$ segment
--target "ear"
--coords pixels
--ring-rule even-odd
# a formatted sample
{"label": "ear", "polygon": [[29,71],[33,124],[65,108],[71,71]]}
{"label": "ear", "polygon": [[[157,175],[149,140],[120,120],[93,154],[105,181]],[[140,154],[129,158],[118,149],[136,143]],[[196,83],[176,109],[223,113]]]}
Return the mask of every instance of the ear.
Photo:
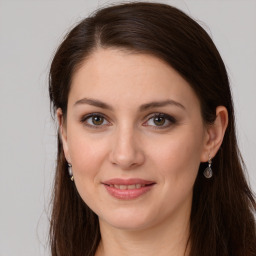
{"label": "ear", "polygon": [[71,159],[70,158],[68,145],[67,140],[67,131],[66,126],[64,122],[64,120],[63,113],[61,108],[58,108],[56,112],[57,116],[58,123],[59,127],[59,135],[62,142],[63,149],[65,156],[66,159],[68,163],[71,163]]}
{"label": "ear", "polygon": [[201,162],[207,162],[210,156],[210,158],[214,158],[214,157],[218,151],[222,143],[228,123],[228,114],[227,109],[223,106],[218,106],[216,109],[216,118],[213,124],[207,125],[206,130],[206,134],[204,142],[204,148],[202,152],[201,158]]}

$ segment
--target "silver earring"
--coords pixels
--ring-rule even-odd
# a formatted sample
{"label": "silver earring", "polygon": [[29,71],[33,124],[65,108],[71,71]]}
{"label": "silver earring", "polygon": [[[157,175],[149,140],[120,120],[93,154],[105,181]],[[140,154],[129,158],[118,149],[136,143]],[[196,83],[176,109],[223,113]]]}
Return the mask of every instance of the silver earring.
{"label": "silver earring", "polygon": [[213,172],[211,167],[212,161],[210,157],[209,155],[208,166],[204,171],[203,174],[205,177],[206,178],[208,179],[212,177],[213,176]]}
{"label": "silver earring", "polygon": [[68,170],[71,181],[75,181],[74,180],[72,169],[72,166],[69,162],[68,164]]}

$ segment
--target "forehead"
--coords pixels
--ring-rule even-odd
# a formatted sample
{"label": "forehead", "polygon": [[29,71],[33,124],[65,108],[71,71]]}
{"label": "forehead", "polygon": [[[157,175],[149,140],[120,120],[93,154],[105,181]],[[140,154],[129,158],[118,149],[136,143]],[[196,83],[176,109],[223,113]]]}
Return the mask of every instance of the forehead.
{"label": "forehead", "polygon": [[143,103],[155,100],[164,100],[170,98],[178,100],[184,103],[191,102],[198,104],[198,100],[193,90],[186,80],[181,77],[178,72],[165,62],[157,57],[147,54],[139,54],[117,49],[98,49],[89,56],[75,73],[72,80],[70,95],[70,100],[74,101],[84,97],[100,98],[105,101],[116,102],[127,104],[129,102],[134,104],[138,102]]}

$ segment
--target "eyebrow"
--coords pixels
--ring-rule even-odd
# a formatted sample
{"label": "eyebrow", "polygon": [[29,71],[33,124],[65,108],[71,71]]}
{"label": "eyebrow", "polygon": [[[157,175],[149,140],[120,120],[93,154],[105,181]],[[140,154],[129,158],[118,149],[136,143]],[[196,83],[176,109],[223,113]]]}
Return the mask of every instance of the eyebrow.
{"label": "eyebrow", "polygon": [[[185,110],[185,107],[180,103],[170,99],[162,101],[156,101],[147,103],[140,106],[139,109],[141,112],[153,108],[159,107],[163,107],[168,105],[172,105],[180,108],[184,110]],[[74,106],[82,104],[86,104],[109,110],[113,110],[114,108],[106,103],[103,102],[95,99],[86,98],[82,98],[84,99],[81,99],[76,102],[75,102]]]}
{"label": "eyebrow", "polygon": [[76,102],[75,102],[74,106],[82,104],[86,104],[94,106],[105,109],[112,110],[113,110],[113,107],[101,101],[94,99],[86,98],[82,98],[84,99],[81,99]]}
{"label": "eyebrow", "polygon": [[156,101],[144,104],[140,106],[140,111],[144,111],[149,109],[159,107],[163,107],[168,105],[172,105],[180,108],[184,110],[185,110],[185,107],[180,103],[170,99],[163,101]]}

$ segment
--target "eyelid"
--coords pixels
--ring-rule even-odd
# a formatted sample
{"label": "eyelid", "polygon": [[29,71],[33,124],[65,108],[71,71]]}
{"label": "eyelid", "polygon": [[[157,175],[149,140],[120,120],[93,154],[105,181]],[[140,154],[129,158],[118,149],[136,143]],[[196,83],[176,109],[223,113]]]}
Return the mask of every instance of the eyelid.
{"label": "eyelid", "polygon": [[[159,112],[155,112],[157,113],[153,113],[149,114],[146,118],[146,121],[141,125],[145,126],[149,126],[155,129],[164,129],[169,127],[177,122],[177,120],[172,116],[171,115]],[[108,126],[112,125],[111,123],[105,115],[101,113],[95,112],[94,113],[90,113],[86,115],[82,116],[82,117],[80,120],[80,122],[89,127],[98,129],[99,128],[103,128],[104,126]],[[169,124],[161,126],[153,125],[145,125],[149,120],[157,117],[162,117],[166,119],[169,123]],[[104,120],[108,122],[108,124],[95,125],[91,125],[85,121],[89,119],[90,118],[96,116],[98,116],[104,119]]]}
{"label": "eyelid", "polygon": [[177,122],[177,120],[172,116],[164,113],[156,112],[158,113],[153,113],[147,116],[147,118],[146,122],[147,122],[151,119],[157,117],[162,117],[166,119],[169,123],[168,125],[159,126],[155,125],[144,125],[145,123],[144,121],[143,125],[146,126],[150,126],[155,129],[164,129],[169,127]]}
{"label": "eyelid", "polygon": [[[94,113],[90,113],[81,117],[80,122],[89,127],[99,129],[97,128],[102,128],[102,127],[111,125],[111,123],[105,115],[101,113],[95,112]],[[98,125],[92,125],[86,122],[89,118],[93,117],[96,116],[97,116],[102,118],[108,122],[108,124]]]}

